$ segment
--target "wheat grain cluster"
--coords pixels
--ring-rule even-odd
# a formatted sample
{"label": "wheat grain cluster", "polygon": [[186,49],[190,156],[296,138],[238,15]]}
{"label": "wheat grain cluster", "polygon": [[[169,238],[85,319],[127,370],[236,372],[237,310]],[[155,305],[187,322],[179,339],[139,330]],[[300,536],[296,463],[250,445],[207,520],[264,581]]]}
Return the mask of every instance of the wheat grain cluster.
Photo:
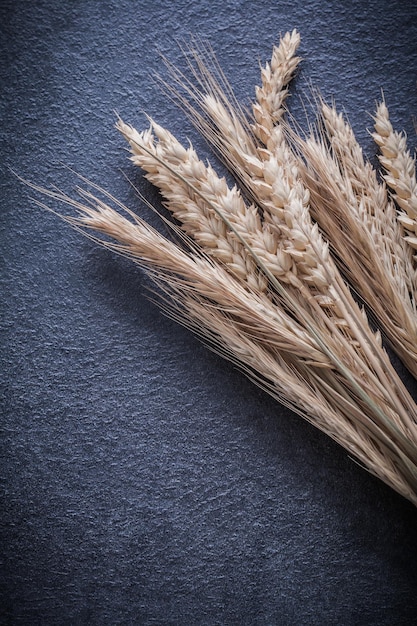
{"label": "wheat grain cluster", "polygon": [[169,314],[201,336],[209,345],[234,363],[267,392],[332,437],[368,470],[417,505],[417,406],[390,361],[383,344],[395,351],[413,376],[417,378],[417,189],[414,160],[407,149],[405,136],[393,130],[385,102],[379,104],[374,117],[374,139],[380,151],[381,175],[367,162],[347,120],[335,108],[318,99],[318,117],[307,133],[296,132],[286,117],[286,100],[290,82],[298,67],[300,35],[295,31],[284,35],[263,68],[251,111],[239,106],[222,71],[203,46],[188,49],[188,76],[166,62],[171,82],[164,82],[165,91],[178,102],[230,171],[236,182],[233,187],[200,157],[191,145],[183,146],[169,131],[151,119],[149,129],[139,132],[119,118],[117,127],[130,146],[132,161],[160,191],[165,206],[172,215],[171,237],[160,233],[109,194],[93,186],[93,191],[79,190],[77,200],[57,190],[36,189],[74,208],[75,214],[62,216],[71,224],[140,264],[158,285],[161,305]]}

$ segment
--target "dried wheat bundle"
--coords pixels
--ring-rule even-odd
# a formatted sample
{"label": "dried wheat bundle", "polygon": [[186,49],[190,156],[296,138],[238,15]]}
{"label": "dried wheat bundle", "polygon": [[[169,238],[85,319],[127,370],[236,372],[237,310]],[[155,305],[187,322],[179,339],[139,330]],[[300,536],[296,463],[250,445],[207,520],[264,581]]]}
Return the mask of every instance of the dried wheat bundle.
{"label": "dried wheat bundle", "polygon": [[[50,198],[72,206],[79,215],[63,217],[75,227],[100,234],[91,235],[109,248],[126,255],[144,267],[159,286],[164,310],[202,337],[272,395],[296,411],[341,444],[371,472],[417,505],[417,407],[394,369],[382,345],[380,334],[371,329],[365,314],[353,297],[331,254],[334,249],[344,263],[334,240],[327,241],[318,227],[316,205],[322,195],[315,166],[310,171],[288,141],[283,116],[289,82],[300,60],[295,55],[300,41],[298,32],[287,33],[273,51],[271,62],[261,69],[262,86],[257,88],[252,117],[240,108],[219,67],[216,75],[209,71],[198,53],[192,53],[194,63],[189,66],[194,83],[170,66],[174,87],[167,87],[218,152],[238,181],[231,187],[210,165],[201,161],[192,146],[184,147],[169,131],[150,119],[150,127],[141,133],[119,119],[116,126],[130,144],[132,160],[160,190],[164,203],[176,221],[171,224],[173,239],[164,237],[109,194],[78,190],[79,200],[60,192],[36,188]],[[409,296],[415,275],[409,274],[412,261],[404,237],[396,231],[395,213],[385,196],[385,189],[375,181],[374,188],[364,191],[363,212],[371,218],[374,214],[372,193],[391,208],[382,241],[395,231],[395,242],[382,244],[392,257],[401,250],[401,288],[392,289],[393,308],[398,306],[397,298]],[[342,170],[334,155],[325,154],[341,172],[339,178],[355,179],[355,164],[351,172]],[[386,271],[395,284],[394,259]],[[366,166],[362,161],[358,166],[364,177],[358,184],[364,186]],[[374,314],[378,317],[378,308],[371,303]],[[185,96],[176,87],[182,86]]]}

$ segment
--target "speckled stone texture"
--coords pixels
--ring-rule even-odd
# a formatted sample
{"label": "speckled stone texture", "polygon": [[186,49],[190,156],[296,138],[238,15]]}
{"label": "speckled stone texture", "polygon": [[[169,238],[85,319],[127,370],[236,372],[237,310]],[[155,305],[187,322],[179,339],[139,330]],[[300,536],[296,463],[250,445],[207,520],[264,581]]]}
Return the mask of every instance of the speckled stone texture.
{"label": "speckled stone texture", "polygon": [[114,129],[115,111],[140,128],[146,125],[144,110],[185,140],[190,137],[204,157],[209,151],[181,113],[163,95],[151,76],[162,69],[158,49],[181,67],[185,66],[176,42],[195,34],[211,43],[239,99],[248,102],[259,79],[259,61],[266,62],[279,33],[297,27],[302,35],[303,67],[296,80],[290,106],[303,117],[303,101],[309,97],[310,81],[345,110],[365,150],[372,157],[375,151],[366,129],[382,87],[395,124],[408,132],[414,145],[413,115],[417,114],[417,10],[414,2],[290,0],[137,2],[125,0],[61,2],[4,0],[0,4],[1,64],[1,375],[1,545],[0,623],[14,625],[237,625],[403,626],[417,623],[417,512],[411,505],[353,463],[343,450],[309,425],[274,402],[182,328],[164,317],[147,297],[148,282],[134,264],[115,256],[76,234],[53,215],[37,208],[9,168],[35,182],[73,189],[74,174],[61,165],[66,164],[101,185],[156,224],[158,219],[141,205],[120,170],[155,202],[158,196],[127,161],[124,142]]}

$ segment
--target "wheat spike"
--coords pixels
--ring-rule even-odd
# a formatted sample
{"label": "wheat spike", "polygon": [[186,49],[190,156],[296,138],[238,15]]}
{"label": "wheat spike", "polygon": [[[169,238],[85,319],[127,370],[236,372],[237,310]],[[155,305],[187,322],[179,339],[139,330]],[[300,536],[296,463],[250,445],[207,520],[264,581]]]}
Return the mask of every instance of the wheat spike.
{"label": "wheat spike", "polygon": [[[153,121],[149,130],[140,134],[132,127],[119,120],[117,127],[128,141],[132,152],[132,162],[147,172],[146,177],[159,188],[166,202],[166,206],[181,224],[184,231],[191,236],[214,257],[225,263],[229,270],[250,286],[262,292],[266,292],[267,288],[265,277],[258,272],[255,264],[242,245],[227,228],[225,224],[212,209],[213,205],[227,214],[232,221],[237,224],[245,223],[248,231],[260,232],[259,217],[254,208],[246,205],[236,187],[229,189],[224,178],[219,178],[209,164],[205,165],[198,157],[191,145],[186,149],[177,141],[173,135]],[[165,166],[155,160],[155,156],[174,167],[190,183],[186,184],[180,179],[172,177]],[[196,195],[191,188],[191,184],[201,195]],[[267,248],[266,237],[261,246]]]}
{"label": "wheat spike", "polygon": [[[394,199],[401,210],[398,215],[398,219],[405,231],[405,240],[413,251],[415,267],[417,272],[417,257],[414,251],[417,250],[417,188],[415,159],[412,158],[407,148],[406,136],[393,130],[389,117],[388,107],[382,102],[378,105],[375,117],[375,132],[373,136],[381,151],[379,159],[386,172],[384,177],[387,184],[394,192]],[[417,292],[413,295],[417,298]]]}

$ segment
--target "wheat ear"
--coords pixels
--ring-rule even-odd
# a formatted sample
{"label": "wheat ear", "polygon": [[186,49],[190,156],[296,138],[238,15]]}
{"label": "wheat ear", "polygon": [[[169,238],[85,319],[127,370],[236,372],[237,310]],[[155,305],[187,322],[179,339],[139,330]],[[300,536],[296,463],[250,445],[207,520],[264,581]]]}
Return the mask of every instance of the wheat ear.
{"label": "wheat ear", "polygon": [[393,130],[389,117],[388,108],[383,101],[378,105],[375,117],[375,132],[373,136],[381,151],[379,159],[386,172],[384,177],[387,184],[394,192],[394,199],[401,210],[398,215],[398,220],[406,231],[405,240],[414,252],[414,266],[417,272],[417,256],[415,252],[417,248],[417,194],[416,165],[407,148],[406,136]]}
{"label": "wheat ear", "polygon": [[[223,178],[219,178],[211,167],[202,163],[191,146],[186,149],[166,130],[154,123],[152,127],[157,137],[149,130],[141,133],[119,120],[117,126],[130,144],[133,155],[132,161],[144,169],[148,179],[158,186],[166,202],[166,206],[180,223],[185,233],[195,239],[205,250],[207,254],[220,261],[233,276],[258,293],[266,312],[275,319],[279,315],[280,324],[286,333],[293,333],[295,341],[306,341],[317,351],[317,345],[293,316],[272,304],[278,295],[271,295],[265,275],[260,272],[253,257],[219,215],[226,214],[230,223],[250,244],[251,248],[274,277],[279,276],[285,283],[293,278],[292,272],[287,276],[291,263],[290,257],[278,251],[274,236],[262,227],[256,208],[247,206],[236,187],[230,189]],[[166,167],[175,168],[176,176]],[[322,363],[329,363],[323,354]]]}

